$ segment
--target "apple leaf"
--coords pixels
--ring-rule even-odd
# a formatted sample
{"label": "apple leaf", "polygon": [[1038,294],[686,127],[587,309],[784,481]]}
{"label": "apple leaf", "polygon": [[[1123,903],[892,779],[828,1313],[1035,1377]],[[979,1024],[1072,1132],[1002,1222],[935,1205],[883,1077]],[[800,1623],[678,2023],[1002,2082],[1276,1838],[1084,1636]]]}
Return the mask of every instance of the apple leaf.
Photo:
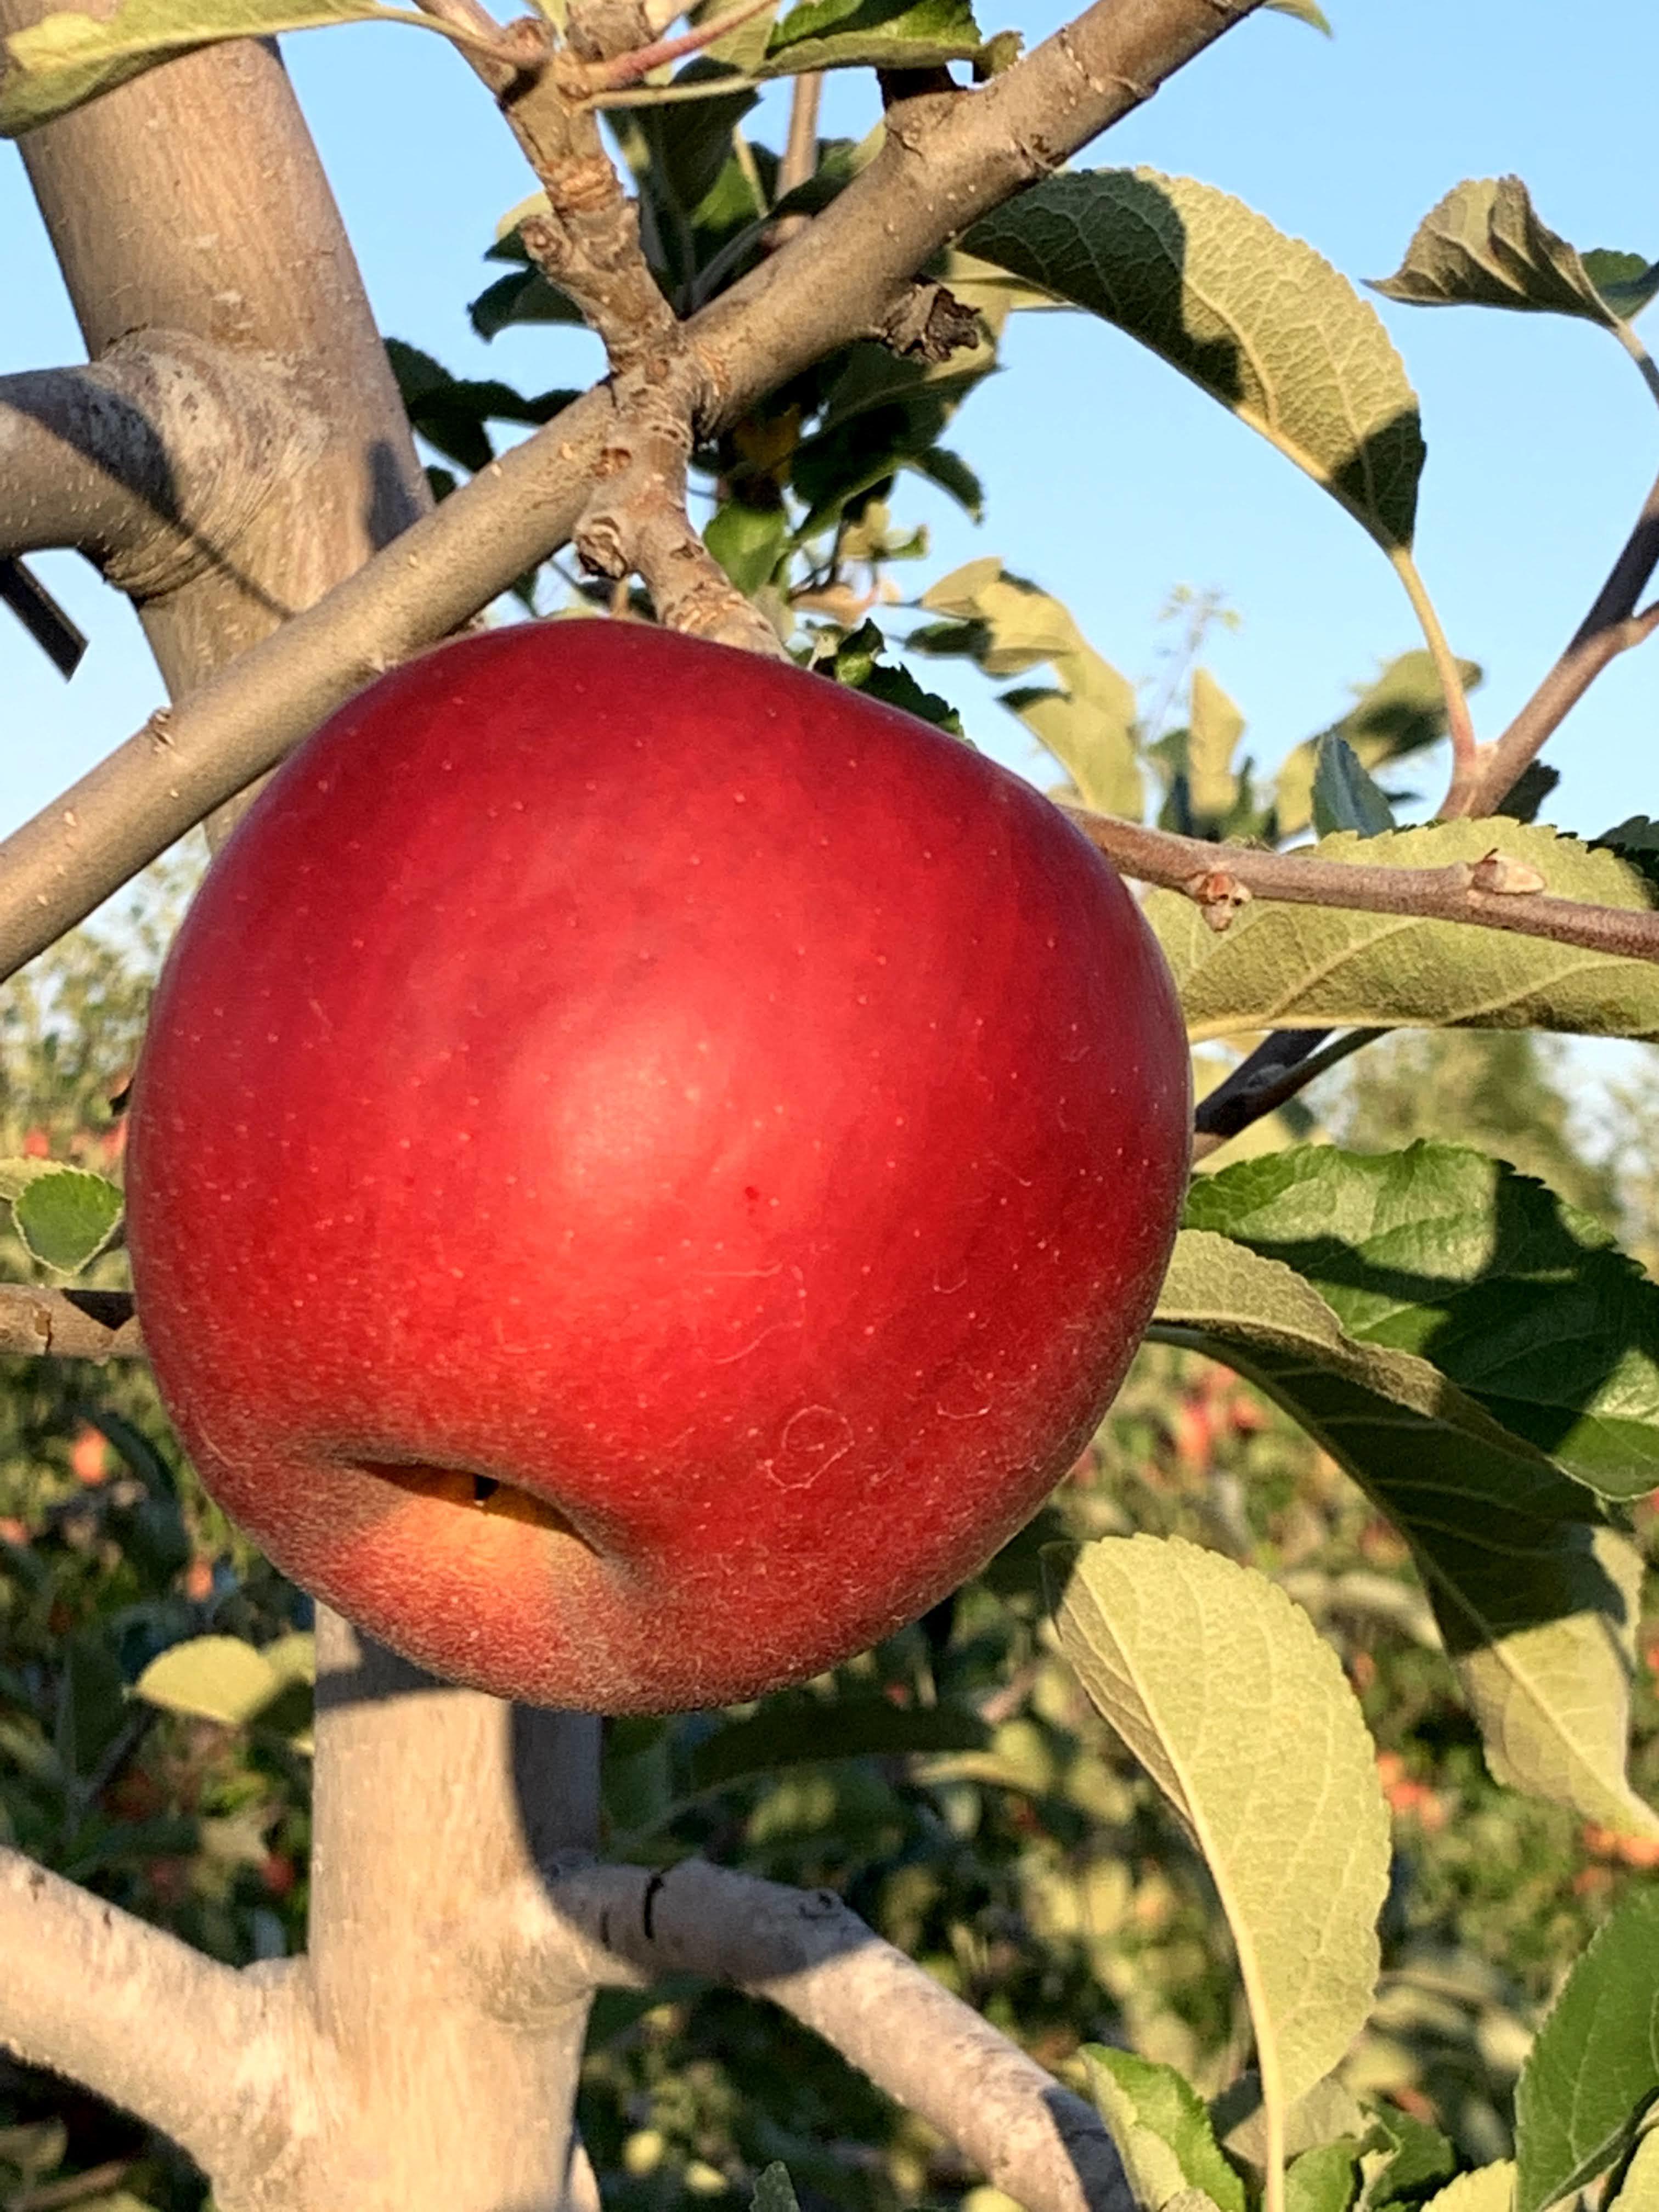
{"label": "apple leaf", "polygon": [[1512,2161],[1498,2161],[1459,2176],[1430,2198],[1421,2212],[1513,2212],[1516,2172]]}
{"label": "apple leaf", "polygon": [[781,2161],[775,2161],[763,2169],[757,2178],[751,2197],[752,2212],[799,2212],[799,2202],[787,2166]]}
{"label": "apple leaf", "polygon": [[786,549],[790,529],[787,514],[780,503],[763,509],[734,499],[720,505],[704,529],[704,543],[738,591],[750,597],[770,579]]}
{"label": "apple leaf", "polygon": [[1091,2092],[1117,2147],[1137,2203],[1148,2212],[1161,2212],[1185,2191],[1197,2191],[1220,2212],[1247,2212],[1243,2180],[1218,2148],[1207,2107],[1185,2077],[1174,2068],[1109,2045],[1085,2045],[1083,2055],[1088,2066]]}
{"label": "apple leaf", "polygon": [[1321,837],[1347,830],[1369,839],[1396,828],[1392,806],[1345,738],[1334,732],[1326,732],[1317,741],[1310,801],[1314,827]]}
{"label": "apple leaf", "polygon": [[[1258,900],[1241,909],[1224,934],[1208,928],[1198,907],[1178,892],[1152,890],[1143,906],[1170,963],[1191,1034],[1196,1041],[1270,1028],[1321,1026],[1534,1027],[1568,1032],[1659,1040],[1659,965],[1475,926]],[[1551,895],[1640,912],[1659,903],[1659,895],[1634,866],[1546,827],[1503,818],[1449,822],[1365,837],[1340,832],[1306,849],[1321,861],[1414,867],[1477,861],[1493,849],[1538,869]]]}
{"label": "apple leaf", "polygon": [[1516,2103],[1516,2212],[1535,2212],[1585,2185],[1622,2156],[1659,2089],[1659,1895],[1650,1890],[1631,1892],[1595,1934],[1571,1971],[1539,2031],[1517,2083]]}
{"label": "apple leaf", "polygon": [[12,1200],[16,1230],[32,1256],[55,1272],[69,1275],[80,1272],[107,1245],[120,1224],[123,1211],[121,1194],[112,1183],[90,1171],[46,1163],[51,1172],[30,1177]]}
{"label": "apple leaf", "polygon": [[965,248],[1115,324],[1170,363],[1265,437],[1335,498],[1392,556],[1410,549],[1424,450],[1417,398],[1376,313],[1321,255],[1232,197],[1206,185],[1143,168],[1054,175],[1018,194],[971,228]]}
{"label": "apple leaf", "polygon": [[1659,1819],[1631,1789],[1625,1776],[1639,1555],[1603,1522],[1594,1498],[1522,1438],[1510,1435],[1425,1358],[1351,1338],[1319,1291],[1288,1267],[1206,1229],[1181,1231],[1150,1335],[1206,1354],[1249,1376],[1324,1447],[1395,1522],[1409,1544],[1497,1779],[1626,1832],[1659,1836]]}
{"label": "apple leaf", "polygon": [[1384,2206],[1415,2204],[1455,2173],[1458,2155],[1450,2141],[1437,2128],[1391,2105],[1371,2112],[1370,2123],[1362,2148],[1363,2185],[1359,2202],[1363,2212],[1380,2212]]}
{"label": "apple leaf", "polygon": [[489,420],[539,427],[579,396],[574,390],[558,389],[528,398],[501,380],[456,379],[430,355],[393,337],[384,343],[411,427],[430,447],[471,471],[487,467],[495,456],[494,446],[484,426]]}
{"label": "apple leaf", "polygon": [[380,0],[125,0],[108,18],[70,10],[49,13],[33,24],[0,38],[0,137],[16,137],[129,81],[165,60],[212,43],[242,37],[262,37],[338,23],[372,21],[407,22],[454,36],[447,26],[410,8],[380,4]]}
{"label": "apple leaf", "polygon": [[979,1716],[961,1705],[942,1704],[931,1707],[897,1707],[879,1694],[843,1696],[832,1700],[788,1697],[771,1698],[751,1717],[727,1724],[697,1745],[690,1755],[688,1776],[690,1794],[700,1794],[750,1777],[803,1764],[850,1758],[980,1750],[990,1742],[991,1730]]}
{"label": "apple leaf", "polygon": [[1246,726],[1244,715],[1206,669],[1195,667],[1191,680],[1185,759],[1190,808],[1196,817],[1225,820],[1237,796],[1238,780],[1232,767],[1234,754]]}
{"label": "apple leaf", "polygon": [[1002,695],[1001,702],[1017,714],[1066,771],[1083,803],[1107,812],[1139,819],[1144,806],[1144,787],[1137,755],[1137,703],[1133,685],[1091,647],[1064,604],[1006,570],[994,556],[966,564],[938,581],[921,599],[923,608],[948,619],[911,634],[908,648],[933,655],[969,657],[991,678],[1004,678],[1049,664],[1060,689],[1020,687]]}
{"label": "apple leaf", "polygon": [[[1370,1739],[1335,1652],[1277,1586],[1232,1561],[1180,1540],[1139,1535],[1044,1553],[1059,1641],[1092,1701],[1163,1791],[1205,1857],[1229,1923],[1252,2020],[1267,2106],[1285,2109],[1337,2063],[1364,2024],[1374,1994],[1379,1957],[1376,1923],[1389,1883],[1389,1826]],[[1293,1738],[1300,1753],[1286,1759],[1282,1746]]]}
{"label": "apple leaf", "polygon": [[1346,2212],[1354,2197],[1358,2183],[1361,2146],[1358,2140],[1350,2137],[1312,2147],[1295,2159],[1285,2171],[1285,2212]]}
{"label": "apple leaf", "polygon": [[1315,0],[1264,0],[1267,9],[1292,17],[1319,31],[1328,37],[1334,35],[1328,19]]}
{"label": "apple leaf", "polygon": [[1659,2212],[1659,2131],[1650,2129],[1638,2140],[1608,2209],[1608,2212]]}
{"label": "apple leaf", "polygon": [[1659,292],[1659,263],[1647,264],[1638,256],[1599,251],[1585,256],[1542,222],[1520,177],[1465,180],[1455,186],[1423,218],[1395,276],[1373,283],[1372,289],[1392,300],[1422,305],[1475,304],[1520,311],[1554,313],[1591,321],[1613,330]]}
{"label": "apple leaf", "polygon": [[[1354,706],[1327,731],[1294,748],[1280,765],[1275,787],[1274,810],[1279,836],[1285,838],[1305,830],[1311,819],[1311,796],[1321,740],[1327,736],[1341,738],[1368,771],[1443,739],[1448,728],[1443,691],[1431,654],[1419,647],[1389,661],[1371,684],[1360,688]],[[1460,659],[1457,670],[1466,694],[1478,687],[1484,673],[1478,663]]]}
{"label": "apple leaf", "polygon": [[135,1686],[135,1694],[151,1705],[234,1727],[245,1725],[276,1699],[284,1686],[283,1676],[264,1653],[238,1638],[210,1634],[177,1644],[148,1664]]}
{"label": "apple leaf", "polygon": [[63,1171],[64,1164],[48,1158],[21,1156],[0,1159],[0,1201],[13,1203],[30,1183],[42,1176]]}
{"label": "apple leaf", "polygon": [[760,78],[852,66],[913,70],[979,58],[985,46],[968,0],[803,0],[775,26],[763,58],[752,72]]}
{"label": "apple leaf", "polygon": [[1401,1152],[1362,1157],[1327,1146],[1295,1148],[1219,1170],[1192,1188],[1186,1224],[1218,1232],[1292,1267],[1317,1289],[1352,1340],[1411,1352],[1431,1361],[1505,1428],[1547,1453],[1567,1473],[1605,1497],[1633,1500],[1659,1485],[1659,1285],[1620,1249],[1599,1223],[1499,1159],[1454,1146],[1419,1143]]}

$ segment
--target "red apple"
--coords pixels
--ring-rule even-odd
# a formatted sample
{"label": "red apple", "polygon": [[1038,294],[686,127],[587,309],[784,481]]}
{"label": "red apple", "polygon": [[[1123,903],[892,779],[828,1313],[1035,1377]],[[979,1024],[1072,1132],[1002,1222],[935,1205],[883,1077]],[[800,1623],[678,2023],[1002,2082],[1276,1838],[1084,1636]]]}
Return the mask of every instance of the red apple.
{"label": "red apple", "polygon": [[131,1247],[143,1326],[163,1393],[208,1487],[294,1579],[426,1668],[503,1696],[620,1714],[724,1704],[827,1668],[915,1617],[973,1571],[1036,1510],[1099,1421],[1150,1315],[1173,1237],[1189,1147],[1188,1050],[1170,976],[1137,908],[1112,869],[1045,799],[958,741],[815,675],[647,627],[590,621],[509,628],[449,645],[380,680],[333,717],[285,766],[210,874],[165,969],[134,1094],[128,1175]]}

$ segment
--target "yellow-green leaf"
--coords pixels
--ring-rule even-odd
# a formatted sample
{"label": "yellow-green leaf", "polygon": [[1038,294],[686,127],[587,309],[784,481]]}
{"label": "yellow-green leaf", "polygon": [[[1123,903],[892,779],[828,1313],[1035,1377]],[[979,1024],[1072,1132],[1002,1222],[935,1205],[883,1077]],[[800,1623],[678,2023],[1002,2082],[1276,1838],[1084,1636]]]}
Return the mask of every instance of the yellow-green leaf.
{"label": "yellow-green leaf", "polygon": [[1456,2178],[1430,2198],[1421,2212],[1513,2212],[1516,2172],[1514,2161],[1505,2160],[1486,2166]]}
{"label": "yellow-green leaf", "polygon": [[1393,556],[1410,547],[1424,449],[1417,400],[1401,363],[1375,310],[1320,254],[1231,196],[1197,181],[1139,168],[1055,175],[1018,194],[968,232],[967,249],[1114,323],[1159,355],[1269,441],[1336,499]]}
{"label": "yellow-green leaf", "polygon": [[135,1686],[135,1693],[149,1704],[235,1727],[245,1724],[272,1702],[284,1686],[285,1677],[264,1653],[238,1638],[206,1635],[176,1644],[149,1663]]}
{"label": "yellow-green leaf", "polygon": [[[1199,1040],[1265,1029],[1315,1026],[1534,1028],[1659,1040],[1659,965],[1480,927],[1261,900],[1246,905],[1223,934],[1208,928],[1197,906],[1177,892],[1152,890],[1144,908],[1171,964],[1191,1036]],[[1540,871],[1550,895],[1630,910],[1650,910],[1656,896],[1638,870],[1607,851],[1590,848],[1545,826],[1499,818],[1483,822],[1450,822],[1367,838],[1340,832],[1306,849],[1312,858],[1348,864],[1431,868],[1478,860],[1494,848]]]}
{"label": "yellow-green leaf", "polygon": [[1422,305],[1476,304],[1521,311],[1551,312],[1589,320],[1614,330],[1659,290],[1659,264],[1644,265],[1638,256],[1597,253],[1586,257],[1539,218],[1524,182],[1517,176],[1464,180],[1447,193],[1418,227],[1398,272],[1371,288],[1392,300]]}
{"label": "yellow-green leaf", "polygon": [[1231,1928],[1254,2025],[1267,2108],[1279,2114],[1338,2063],[1364,2025],[1374,1995],[1379,1956],[1376,1923],[1389,1881],[1389,1827],[1369,1736],[1335,1653],[1282,1591],[1255,1572],[1182,1540],[1135,1535],[1048,1554],[1060,1643],[1094,1704],[1155,1780],[1205,1856]]}

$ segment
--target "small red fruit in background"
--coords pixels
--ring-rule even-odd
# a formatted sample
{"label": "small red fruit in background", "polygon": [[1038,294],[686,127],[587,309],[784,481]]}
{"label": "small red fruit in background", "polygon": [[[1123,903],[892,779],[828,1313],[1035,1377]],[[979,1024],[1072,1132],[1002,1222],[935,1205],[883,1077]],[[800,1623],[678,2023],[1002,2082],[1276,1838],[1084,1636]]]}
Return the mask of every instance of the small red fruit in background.
{"label": "small red fruit in background", "polygon": [[919,1614],[978,1567],[1042,1502],[1098,1423],[1150,1316],[1173,1238],[1189,1147],[1188,1054],[1168,970],[1133,900],[1110,867],[1042,796],[957,741],[818,677],[646,626],[590,621],[506,629],[449,646],[384,678],[332,718],[276,778],[208,878],[163,975],[131,1105],[128,1230],[147,1346],[182,1436],[210,1487],[290,1577],[433,1671],[507,1697],[621,1713],[723,1704],[823,1670]]}

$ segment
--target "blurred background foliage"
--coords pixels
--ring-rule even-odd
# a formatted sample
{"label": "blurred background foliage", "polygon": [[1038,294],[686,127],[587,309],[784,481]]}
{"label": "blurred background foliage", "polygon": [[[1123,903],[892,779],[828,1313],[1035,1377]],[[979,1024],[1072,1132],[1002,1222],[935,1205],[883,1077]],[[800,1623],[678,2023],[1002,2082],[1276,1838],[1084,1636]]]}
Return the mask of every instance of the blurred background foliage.
{"label": "blurred background foliage", "polygon": [[[1043,1626],[1036,1568],[1042,1542],[1140,1529],[1191,1536],[1279,1578],[1338,1648],[1374,1734],[1396,1831],[1380,2006],[1344,2070],[1352,2088],[1442,2130],[1464,2163],[1505,2154],[1513,2079],[1540,2008],[1637,1869],[1641,1850],[1491,1784],[1399,1537],[1310,1442],[1235,1376],[1190,1354],[1148,1348],[1095,1443],[1039,1520],[956,1598],[837,1676],[734,1712],[611,1726],[606,1759],[608,1848],[647,1863],[697,1850],[773,1879],[830,1887],[1046,2063],[1079,2085],[1079,2045],[1109,2040],[1176,2063],[1214,2094],[1246,2063],[1249,2036],[1222,1923],[1201,1863],[1083,1696]],[[210,1632],[268,1647],[308,1625],[308,1605],[238,1536],[182,1463],[143,1364],[10,1363],[0,1405],[0,1839],[234,1963],[290,1954],[304,1943],[309,1771],[290,1710],[236,1729],[145,1703],[132,1687],[159,1652]],[[744,2206],[761,2168],[786,2160],[806,2211],[890,2212],[920,2203],[1000,2212],[955,2154],[792,2022],[727,1991],[694,1984],[600,1998],[593,2017],[580,2113],[608,2206],[657,2212],[695,2200]],[[1393,1039],[1313,1093],[1325,1132],[1364,1149],[1446,1135],[1503,1153],[1652,1252],[1658,1232],[1651,1121],[1614,1106],[1620,1141],[1590,1142],[1568,1106],[1568,1067],[1545,1040],[1458,1033]],[[134,1057],[155,965],[190,875],[177,863],[148,878],[131,912],[70,938],[0,997],[0,1155],[51,1155],[118,1173],[121,1091]],[[74,2087],[0,2060],[0,2209],[196,2212],[202,2185],[171,2148]],[[1632,1779],[1659,1792],[1659,1620],[1644,1624]],[[94,1282],[125,1279],[118,1249],[95,1262]],[[3,1255],[12,1280],[32,1272],[15,1243]]]}

